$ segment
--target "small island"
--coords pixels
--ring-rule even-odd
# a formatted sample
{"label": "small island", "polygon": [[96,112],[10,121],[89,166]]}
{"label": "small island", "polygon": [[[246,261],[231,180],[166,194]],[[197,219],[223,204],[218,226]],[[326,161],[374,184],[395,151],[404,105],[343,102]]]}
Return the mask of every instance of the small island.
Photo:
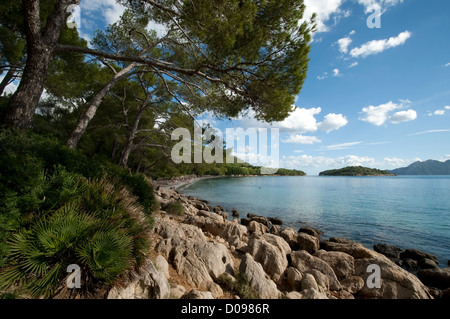
{"label": "small island", "polygon": [[324,171],[319,174],[319,176],[396,176],[396,174],[394,174],[388,171],[370,168],[359,166],[351,166],[343,168]]}

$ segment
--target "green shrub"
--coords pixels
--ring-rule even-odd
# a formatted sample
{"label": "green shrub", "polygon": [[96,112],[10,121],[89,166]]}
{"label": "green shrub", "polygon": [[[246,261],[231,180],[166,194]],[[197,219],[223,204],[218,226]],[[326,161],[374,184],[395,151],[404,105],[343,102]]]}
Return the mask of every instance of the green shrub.
{"label": "green shrub", "polygon": [[93,283],[111,284],[133,269],[139,269],[147,254],[150,247],[149,230],[142,208],[126,190],[117,188],[103,180],[88,181],[82,180],[76,194],[72,194],[68,203],[60,208],[52,212],[48,212],[40,218],[33,221],[29,227],[13,234],[8,242],[8,266],[0,273],[0,289],[8,289],[13,286],[18,285],[34,297],[48,297],[52,295],[65,277],[67,265],[78,264],[90,281],[83,283],[89,286]]}
{"label": "green shrub", "polygon": [[183,205],[178,201],[171,201],[166,207],[166,209],[165,209],[167,213],[175,215],[183,215],[185,211]]}
{"label": "green shrub", "polygon": [[244,274],[240,272],[236,276],[234,280],[224,274],[218,277],[218,283],[224,286],[232,292],[237,295],[242,299],[259,299],[258,293],[249,285],[248,277]]}

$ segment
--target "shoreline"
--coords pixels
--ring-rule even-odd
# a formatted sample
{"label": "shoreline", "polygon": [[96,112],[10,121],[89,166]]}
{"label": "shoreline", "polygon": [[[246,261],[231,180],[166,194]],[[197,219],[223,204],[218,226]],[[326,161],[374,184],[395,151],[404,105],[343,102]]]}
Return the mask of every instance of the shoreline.
{"label": "shoreline", "polygon": [[[200,196],[195,196],[195,197],[211,206],[210,211],[213,211],[212,207],[219,207],[230,215],[226,218],[230,221],[236,220],[237,222],[241,224],[241,220],[249,218],[247,213],[242,214],[242,212],[231,202],[224,204],[215,203],[205,199]],[[173,185],[177,187],[172,189],[184,196],[189,196],[182,191],[188,186],[193,184],[202,179],[221,178],[265,177],[271,176],[273,175],[257,175],[235,176],[223,175],[225,176],[204,176],[188,181],[180,181]],[[367,248],[373,250],[375,246],[384,246],[403,251],[410,250],[414,250],[424,252],[429,255],[436,256],[434,253],[430,253],[425,249],[421,248],[417,249],[413,246],[399,246],[395,243],[375,241],[371,244],[359,242],[361,241],[356,240],[359,243],[363,245]],[[450,266],[450,259],[437,258],[437,264],[439,269],[443,269]],[[303,225],[292,225],[283,221],[283,227],[317,227],[317,226],[305,223],[299,223]],[[406,262],[407,266],[402,268],[416,274],[418,266],[411,265],[409,260]],[[323,238],[329,239],[340,235],[328,235],[324,234]],[[231,212],[235,211],[238,212],[238,216],[232,216]],[[271,217],[264,216],[266,218],[271,218],[275,217],[281,220],[281,218],[275,215]],[[378,177],[391,177],[389,176],[375,176]],[[400,262],[400,258],[396,257],[397,261]],[[166,189],[171,189],[170,187],[166,187]],[[343,176],[347,178],[351,176]],[[254,215],[253,213],[249,213],[250,215]],[[313,176],[316,177],[323,177],[321,176]],[[348,239],[354,241],[355,239]],[[299,177],[305,177],[304,175]],[[217,205],[224,205],[220,206]]]}
{"label": "shoreline", "polygon": [[[182,192],[162,186],[156,191],[158,200],[161,205],[160,217],[156,219],[155,236],[155,251],[165,257],[178,274],[190,282],[191,286],[207,293],[212,293],[211,297],[221,299],[223,295],[222,289],[218,289],[216,277],[227,268],[232,280],[234,275],[241,272],[249,276],[251,286],[264,298],[311,299],[346,299],[373,298],[392,299],[415,298],[423,299],[441,297],[443,289],[425,288],[424,283],[411,271],[405,269],[389,258],[388,254],[395,246],[380,247],[387,250],[382,253],[377,249],[370,249],[355,241],[342,238],[323,239],[321,230],[306,226],[298,230],[284,226],[282,221],[263,216],[253,215],[241,218],[240,221],[228,219],[228,214],[218,206],[193,196],[186,197]],[[378,264],[383,270],[381,277],[383,284],[382,289],[374,290],[364,284],[368,279],[367,266],[374,263]],[[218,267],[223,267],[222,261],[229,265],[214,275],[200,275],[195,268],[204,268],[200,264],[208,260],[206,268],[213,259],[218,259],[218,263],[211,268],[209,274],[215,273]],[[178,201],[185,207],[185,212],[180,216],[166,211],[169,202]],[[414,250],[408,250],[408,256],[402,256],[402,261],[406,258],[433,258],[429,254]],[[199,265],[193,268],[188,267],[191,262]],[[253,278],[257,267],[260,276]],[[195,247],[204,247],[197,252]],[[439,274],[442,270],[433,270]],[[190,261],[185,262],[184,256]],[[388,275],[395,272],[395,276]]]}

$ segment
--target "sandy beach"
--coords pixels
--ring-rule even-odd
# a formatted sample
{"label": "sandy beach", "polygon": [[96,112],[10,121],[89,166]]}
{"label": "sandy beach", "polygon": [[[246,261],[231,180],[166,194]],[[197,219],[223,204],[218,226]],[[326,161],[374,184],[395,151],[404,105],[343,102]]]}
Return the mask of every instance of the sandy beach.
{"label": "sandy beach", "polygon": [[225,177],[223,176],[215,176],[209,175],[198,177],[200,176],[193,175],[189,175],[187,176],[175,177],[170,179],[164,180],[160,180],[154,181],[154,185],[169,189],[173,189],[177,190],[181,189],[201,180],[207,179]]}

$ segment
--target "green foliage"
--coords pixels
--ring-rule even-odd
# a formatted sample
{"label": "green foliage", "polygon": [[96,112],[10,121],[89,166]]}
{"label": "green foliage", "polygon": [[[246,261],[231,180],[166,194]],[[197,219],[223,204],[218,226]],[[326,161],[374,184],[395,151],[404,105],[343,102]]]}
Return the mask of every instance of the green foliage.
{"label": "green foliage", "polygon": [[177,201],[172,201],[167,205],[165,209],[167,213],[174,215],[178,215],[180,216],[184,214],[185,210],[181,202]]}
{"label": "green foliage", "polygon": [[149,229],[144,220],[144,216],[141,208],[125,190],[120,190],[104,181],[93,181],[81,180],[82,186],[78,188],[78,193],[69,200],[60,208],[54,211],[48,211],[44,216],[34,219],[29,227],[20,230],[14,233],[8,241],[8,266],[2,272],[0,276],[0,289],[7,289],[14,285],[19,285],[34,297],[50,297],[66,275],[66,269],[69,264],[78,264],[92,281],[111,284],[128,270],[139,268],[145,257],[150,245],[148,234]]}
{"label": "green foliage", "polygon": [[236,276],[234,280],[224,274],[218,278],[218,283],[224,286],[232,292],[237,295],[242,299],[259,299],[258,293],[251,287],[247,276],[244,273],[240,272]]}
{"label": "green foliage", "polygon": [[144,175],[131,173],[106,161],[90,159],[82,155],[77,151],[70,150],[55,139],[30,132],[11,130],[0,130],[0,265],[2,269],[0,279],[0,288],[5,289],[20,284],[21,288],[34,296],[50,296],[67,273],[64,268],[73,263],[79,264],[93,281],[109,284],[132,269],[138,269],[146,257],[150,244],[148,234],[151,224],[150,213],[156,207],[152,186]]}
{"label": "green foliage", "polygon": [[320,173],[319,176],[385,176],[389,176],[393,175],[393,174],[387,171],[359,166],[351,166],[340,169],[328,170]]}

